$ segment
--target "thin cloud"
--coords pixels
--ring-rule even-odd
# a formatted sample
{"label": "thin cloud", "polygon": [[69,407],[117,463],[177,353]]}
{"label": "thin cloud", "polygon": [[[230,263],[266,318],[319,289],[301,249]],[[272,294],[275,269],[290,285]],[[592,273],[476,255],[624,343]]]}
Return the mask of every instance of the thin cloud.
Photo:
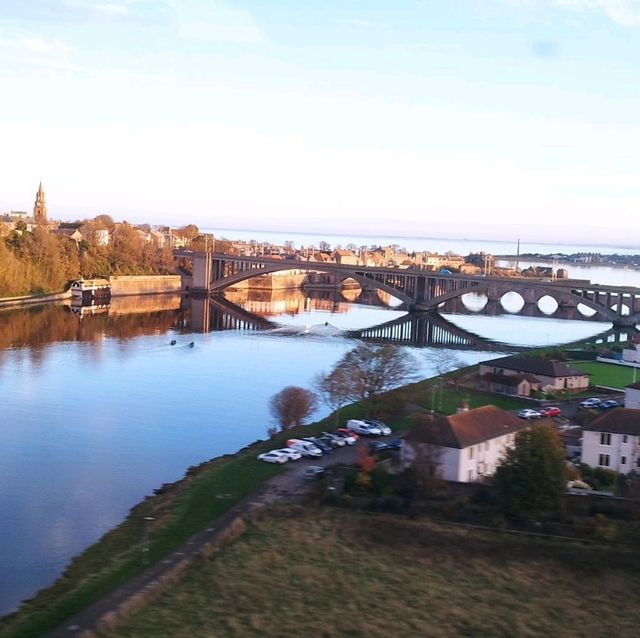
{"label": "thin cloud", "polygon": [[131,10],[128,4],[113,2],[103,3],[89,2],[82,0],[64,0],[65,5],[72,8],[79,8],[83,10],[100,14],[104,16],[112,17],[116,18],[129,16],[131,14]]}
{"label": "thin cloud", "polygon": [[73,51],[73,47],[59,40],[49,40],[40,36],[28,35],[19,35],[9,38],[0,37],[0,48],[9,49],[21,52],[44,55],[66,55]]}
{"label": "thin cloud", "polygon": [[197,2],[171,3],[177,23],[177,32],[179,37],[186,40],[206,41],[245,44],[265,44],[267,40],[249,11],[233,7],[221,2]]}
{"label": "thin cloud", "polygon": [[640,27],[640,0],[504,0],[508,5],[525,6],[529,7],[543,5],[552,6],[576,13],[599,13],[603,14],[616,23],[628,27]]}

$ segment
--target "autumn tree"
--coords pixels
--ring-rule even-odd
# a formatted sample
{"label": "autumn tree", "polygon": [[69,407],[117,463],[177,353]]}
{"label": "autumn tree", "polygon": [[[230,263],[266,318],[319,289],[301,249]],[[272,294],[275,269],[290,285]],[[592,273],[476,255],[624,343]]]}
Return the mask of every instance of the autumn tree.
{"label": "autumn tree", "polygon": [[350,401],[363,403],[371,409],[380,395],[409,381],[415,377],[417,369],[417,363],[414,357],[405,350],[391,345],[374,345],[361,343],[343,356],[326,376],[322,386],[335,394],[333,400],[343,402]]}
{"label": "autumn tree", "polygon": [[497,498],[504,513],[511,516],[535,515],[542,513],[559,513],[563,510],[567,474],[563,447],[557,432],[551,426],[537,426],[531,429],[521,431],[516,434],[515,445],[509,449],[496,471],[493,478]]}
{"label": "autumn tree", "polygon": [[288,386],[271,397],[269,405],[270,412],[272,416],[279,424],[283,431],[302,424],[316,409],[318,404],[317,396],[312,391],[296,386]]}

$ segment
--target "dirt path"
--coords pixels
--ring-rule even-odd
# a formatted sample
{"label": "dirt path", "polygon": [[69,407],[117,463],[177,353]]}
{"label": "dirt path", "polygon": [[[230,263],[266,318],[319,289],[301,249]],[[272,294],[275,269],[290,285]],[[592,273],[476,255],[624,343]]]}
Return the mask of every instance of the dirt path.
{"label": "dirt path", "polygon": [[[292,464],[289,470],[267,481],[260,490],[249,495],[212,522],[209,527],[195,535],[180,548],[158,563],[69,619],[63,625],[46,635],[52,638],[57,638],[73,636],[93,636],[100,626],[114,619],[128,607],[136,605],[136,600],[146,596],[154,589],[166,585],[169,580],[176,577],[194,561],[200,557],[207,548],[219,542],[229,535],[240,520],[244,520],[257,508],[274,503],[294,500],[307,492],[312,484],[303,478],[304,469],[310,465],[329,466],[339,464],[353,464],[357,459],[356,446],[336,449],[332,454],[313,460],[304,459]],[[364,445],[367,441],[358,443]]]}

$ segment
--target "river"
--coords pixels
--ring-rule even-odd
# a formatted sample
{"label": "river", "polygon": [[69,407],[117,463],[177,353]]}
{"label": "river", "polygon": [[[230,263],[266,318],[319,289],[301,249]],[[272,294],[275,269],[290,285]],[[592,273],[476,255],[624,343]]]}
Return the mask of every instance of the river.
{"label": "river", "polygon": [[[310,387],[317,373],[327,371],[355,342],[324,333],[325,322],[339,330],[365,328],[404,314],[394,309],[307,298],[297,291],[293,297],[262,297],[259,303],[243,303],[246,310],[259,310],[278,326],[294,326],[290,331],[225,330],[202,333],[194,331],[190,303],[179,297],[129,299],[95,314],[77,315],[62,305],[0,311],[0,513],[0,613],[6,613],[60,575],[69,560],[122,520],[131,507],[163,483],[178,480],[188,467],[265,437],[270,421],[267,408],[269,398],[288,384]],[[567,342],[597,334],[609,325],[596,322],[536,319],[507,315],[498,317],[468,316],[449,317],[460,325],[483,336],[522,345],[545,345]],[[429,348],[415,350],[424,377],[435,373]],[[495,352],[456,351],[456,355],[467,364],[498,356]],[[328,408],[321,408],[314,416],[325,416]]]}

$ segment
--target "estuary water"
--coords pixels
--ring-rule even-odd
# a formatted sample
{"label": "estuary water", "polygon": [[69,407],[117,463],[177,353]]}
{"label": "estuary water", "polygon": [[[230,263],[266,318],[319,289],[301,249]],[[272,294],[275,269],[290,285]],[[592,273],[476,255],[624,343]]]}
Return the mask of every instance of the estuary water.
{"label": "estuary water", "polygon": [[[81,315],[64,306],[49,306],[0,312],[0,613],[9,613],[38,590],[53,582],[72,558],[121,521],[131,507],[163,483],[180,479],[189,466],[237,449],[257,439],[267,438],[269,398],[288,384],[312,387],[313,378],[333,365],[356,342],[340,335],[340,331],[370,327],[404,314],[390,307],[357,304],[335,299],[309,298],[299,293],[270,293],[233,301],[272,322],[272,330],[255,331],[249,323],[233,330],[234,322],[211,321],[211,325],[233,328],[202,333],[192,302],[179,296],[117,299],[110,308],[85,309]],[[598,322],[516,317],[508,314],[496,317],[466,315],[447,317],[462,327],[490,339],[535,346],[569,342],[600,333],[609,326]],[[424,377],[435,374],[431,348],[413,349]],[[500,355],[494,351],[455,351],[456,356],[467,365]],[[314,418],[327,414],[327,407],[320,407]]]}

